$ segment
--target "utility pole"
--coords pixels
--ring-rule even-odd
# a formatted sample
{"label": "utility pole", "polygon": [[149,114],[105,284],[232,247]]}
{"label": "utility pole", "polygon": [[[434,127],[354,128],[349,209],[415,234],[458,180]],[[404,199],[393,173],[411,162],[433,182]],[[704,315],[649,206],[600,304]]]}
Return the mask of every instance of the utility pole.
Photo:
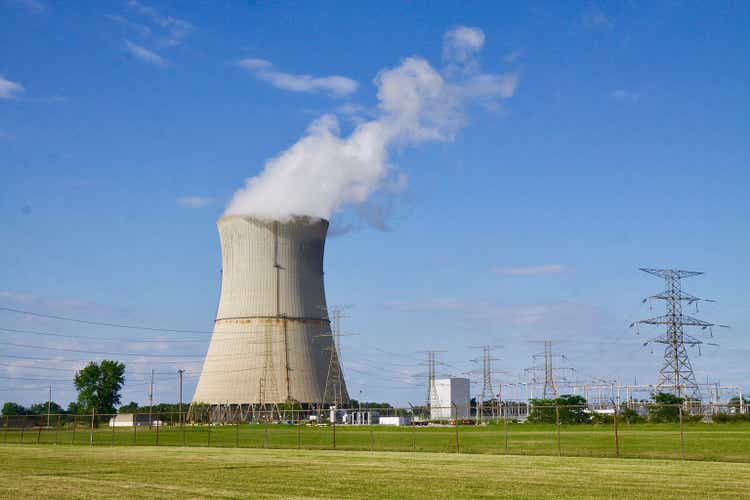
{"label": "utility pole", "polygon": [[151,369],[150,383],[149,396],[149,428],[151,427],[152,423],[152,411],[153,405],[154,383],[154,369]]}
{"label": "utility pole", "polygon": [[183,398],[183,379],[184,369],[178,369],[179,385],[179,413],[180,422],[184,421],[183,420],[182,414]]}
{"label": "utility pole", "polygon": [[[656,392],[670,391],[678,397],[700,398],[700,390],[686,348],[703,345],[703,341],[684,332],[684,327],[688,326],[699,327],[710,332],[713,326],[727,327],[724,325],[717,325],[683,314],[682,309],[682,302],[692,305],[701,302],[716,302],[712,300],[699,298],[681,291],[681,279],[703,274],[702,272],[668,269],[640,268],[644,272],[665,279],[665,290],[642,300],[643,303],[654,299],[666,301],[666,314],[632,323],[631,327],[642,324],[666,326],[666,332],[643,343],[644,347],[650,343],[665,344],[664,361],[659,373],[659,380],[655,388]],[[705,343],[709,345],[718,345],[713,343]]]}

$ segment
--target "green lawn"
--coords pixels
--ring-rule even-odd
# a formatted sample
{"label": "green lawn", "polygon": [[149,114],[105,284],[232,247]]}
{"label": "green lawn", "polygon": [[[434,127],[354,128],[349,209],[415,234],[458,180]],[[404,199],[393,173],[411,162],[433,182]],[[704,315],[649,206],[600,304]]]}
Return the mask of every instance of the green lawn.
{"label": "green lawn", "polygon": [[553,457],[345,451],[122,446],[114,447],[0,445],[0,498],[34,497],[38,498],[167,497],[190,498],[212,496],[228,498],[309,497],[347,498],[504,497],[586,498],[599,497],[644,498],[737,498],[750,496],[750,464],[736,463],[570,457]]}
{"label": "green lawn", "polygon": [[[336,426],[336,450],[409,451],[475,454],[555,455],[590,457],[615,457],[615,443],[612,425],[561,425],[559,451],[556,426],[539,424],[510,424],[506,427],[502,425],[476,426],[458,426],[458,439],[455,427],[436,427]],[[109,428],[103,426],[91,432],[84,424],[74,430],[69,426],[16,429],[2,429],[0,443],[89,445],[93,437],[93,445],[123,445],[164,446],[270,448],[333,449],[333,428],[270,424],[244,424],[239,426],[196,426],[152,428]],[[750,462],[750,424],[717,424],[691,423],[684,425],[684,454],[678,424],[645,424],[621,425],[619,429],[619,454],[625,458],[662,458],[723,461]]]}

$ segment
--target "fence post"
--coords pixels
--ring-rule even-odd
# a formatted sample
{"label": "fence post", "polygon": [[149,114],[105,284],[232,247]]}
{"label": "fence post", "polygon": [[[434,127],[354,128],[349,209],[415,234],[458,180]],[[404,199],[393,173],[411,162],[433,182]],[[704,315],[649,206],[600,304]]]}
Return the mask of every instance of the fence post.
{"label": "fence post", "polygon": [[156,420],[156,434],[155,445],[159,447],[159,438],[161,424],[164,422],[159,418],[159,414],[158,412],[155,416]]}
{"label": "fence post", "polygon": [[416,450],[416,426],[412,421],[412,452],[415,452]]}
{"label": "fence post", "polygon": [[301,425],[302,425],[300,421],[298,421],[297,424],[297,449],[300,449],[301,447]]}
{"label": "fence post", "polygon": [[239,436],[240,422],[239,415],[237,415],[236,420],[236,426],[235,424],[236,432],[236,436],[235,443],[236,447],[239,447]]}
{"label": "fence post", "polygon": [[6,416],[5,419],[4,441],[4,443],[7,443],[7,436],[9,428],[9,416]]}
{"label": "fence post", "polygon": [[333,438],[333,449],[336,449],[336,412],[334,411],[333,413],[334,417],[332,420]]}
{"label": "fence post", "polygon": [[683,414],[682,405],[680,405],[679,408],[679,420],[680,442],[681,454],[683,461],[685,458],[684,440],[683,425]]}
{"label": "fence post", "polygon": [[505,451],[507,454],[508,450],[508,424],[507,419],[508,421],[507,414],[506,414],[503,419],[504,423],[504,441]]}
{"label": "fence post", "polygon": [[458,418],[458,414],[456,404],[451,402],[452,407],[453,405],[454,411],[454,417],[455,431],[456,449],[456,453],[460,455],[460,443],[459,439]]}
{"label": "fence post", "polygon": [[93,446],[94,438],[94,430],[95,418],[96,414],[95,413],[95,409],[92,409],[92,413],[90,429],[90,446]]}
{"label": "fence post", "polygon": [[38,428],[38,432],[37,437],[36,444],[39,444],[42,430],[41,422],[39,422]]}
{"label": "fence post", "polygon": [[55,443],[56,445],[59,443],[59,439],[60,421],[61,417],[58,413],[57,418],[55,433]]}
{"label": "fence post", "polygon": [[138,427],[137,418],[137,412],[133,414],[133,445],[137,445],[137,425]]}
{"label": "fence post", "polygon": [[371,422],[369,427],[370,441],[370,451],[373,451],[374,449],[374,435],[372,427],[372,423]]}
{"label": "fence post", "polygon": [[557,434],[557,442],[558,456],[561,456],[561,451],[560,430],[560,423],[559,406],[555,405],[556,420]]}
{"label": "fence post", "polygon": [[208,447],[210,447],[211,443],[211,411],[209,407],[208,416]]}
{"label": "fence post", "polygon": [[184,423],[185,417],[184,413],[180,412],[180,422],[182,438],[182,445],[185,446],[186,444],[186,439]]}
{"label": "fence post", "polygon": [[25,429],[25,423],[22,419],[23,424],[21,426],[20,443],[23,444],[23,441]]}
{"label": "fence post", "polygon": [[77,417],[77,415],[73,415],[73,428],[72,439],[71,444],[75,444]]}
{"label": "fence post", "polygon": [[111,437],[111,445],[114,446],[115,440],[115,425],[117,420],[116,415],[113,415],[111,421],[112,432]]}
{"label": "fence post", "polygon": [[91,420],[90,431],[90,446],[93,446],[93,433],[94,425],[95,413],[95,409],[92,408]]}
{"label": "fence post", "polygon": [[620,455],[619,451],[619,447],[618,424],[618,408],[615,404],[614,411],[614,429],[615,451],[615,455],[618,459]]}

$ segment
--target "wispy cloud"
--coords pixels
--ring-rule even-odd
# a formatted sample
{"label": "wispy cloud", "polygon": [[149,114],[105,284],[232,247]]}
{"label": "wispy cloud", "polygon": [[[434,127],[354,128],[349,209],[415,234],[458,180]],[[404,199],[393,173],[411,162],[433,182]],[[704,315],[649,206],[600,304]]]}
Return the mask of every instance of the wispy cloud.
{"label": "wispy cloud", "polygon": [[509,267],[494,267],[490,270],[494,273],[517,276],[529,276],[547,274],[557,274],[567,272],[571,270],[571,268],[567,266],[559,264],[548,264],[546,265],[529,266]]}
{"label": "wispy cloud", "polygon": [[129,0],[126,5],[129,10],[139,15],[144,17],[154,24],[163,33],[157,43],[164,46],[175,46],[180,45],[183,41],[193,30],[193,25],[186,20],[167,15],[163,15],[152,7],[135,0]]}
{"label": "wispy cloud", "polygon": [[452,318],[458,325],[467,322],[482,327],[513,328],[515,332],[511,337],[533,338],[540,336],[572,335],[586,337],[601,335],[601,332],[612,328],[613,320],[605,311],[590,305],[563,301],[547,302],[532,304],[504,304],[483,300],[469,300],[453,298],[437,298],[417,301],[389,301],[383,304],[385,308],[399,312],[438,315],[447,319]]}
{"label": "wispy cloud", "polygon": [[277,88],[297,92],[316,92],[321,91],[326,92],[336,97],[341,97],[349,95],[356,91],[359,83],[349,78],[337,75],[321,77],[316,77],[305,74],[295,74],[282,72],[274,69],[272,63],[264,59],[250,58],[245,58],[236,63],[241,67],[252,72],[256,78],[267,82]]}
{"label": "wispy cloud", "polygon": [[525,50],[523,49],[516,49],[509,53],[504,56],[503,59],[506,63],[512,63],[516,61],[525,55]]}
{"label": "wispy cloud", "polygon": [[109,14],[105,14],[104,17],[129,29],[136,33],[139,36],[143,38],[149,38],[152,34],[152,29],[145,25],[140,23],[134,22],[121,15]]}
{"label": "wispy cloud", "polygon": [[136,58],[144,62],[161,67],[166,67],[168,63],[162,56],[142,46],[135,44],[128,40],[125,40],[125,47],[126,51]]}
{"label": "wispy cloud", "polygon": [[23,8],[32,13],[37,14],[44,12],[46,10],[46,6],[42,3],[36,0],[5,0],[6,4]]}
{"label": "wispy cloud", "polygon": [[25,88],[20,84],[6,79],[0,74],[0,99],[5,99],[7,100],[15,98],[21,92],[25,91]]}
{"label": "wispy cloud", "polygon": [[212,203],[212,199],[207,197],[195,196],[185,196],[177,199],[177,203],[183,207],[192,208],[201,208],[209,205]]}
{"label": "wispy cloud", "polygon": [[583,16],[583,22],[585,26],[592,28],[612,28],[614,24],[607,14],[600,10],[595,10],[588,13]]}
{"label": "wispy cloud", "polygon": [[638,102],[642,96],[642,94],[638,92],[631,91],[623,89],[616,89],[609,94],[612,99],[623,101]]}
{"label": "wispy cloud", "polygon": [[122,317],[130,314],[129,310],[106,305],[87,300],[75,299],[54,299],[42,297],[33,294],[10,291],[4,291],[0,290],[0,304],[7,307],[16,306],[21,309],[44,313],[65,313],[72,316]]}

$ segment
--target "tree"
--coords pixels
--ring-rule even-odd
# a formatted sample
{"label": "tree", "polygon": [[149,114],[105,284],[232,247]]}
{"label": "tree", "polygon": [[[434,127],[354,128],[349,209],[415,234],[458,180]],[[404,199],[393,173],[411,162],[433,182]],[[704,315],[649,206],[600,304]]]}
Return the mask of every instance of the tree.
{"label": "tree", "polygon": [[586,399],[581,396],[575,395],[562,395],[555,399],[535,399],[531,401],[532,405],[532,409],[528,417],[529,422],[544,423],[556,423],[558,411],[560,423],[564,424],[577,423],[589,423],[590,417],[586,411]]}
{"label": "tree", "polygon": [[120,402],[120,391],[124,383],[125,364],[110,360],[104,360],[99,364],[91,362],[75,375],[74,382],[75,386],[78,391],[78,402],[77,409],[79,413],[88,413],[94,410],[98,413],[115,413],[115,408]]}
{"label": "tree", "polygon": [[134,413],[138,412],[139,408],[138,403],[131,401],[129,404],[121,406],[118,410],[118,413]]}
{"label": "tree", "polygon": [[54,402],[49,403],[47,402],[40,402],[28,408],[28,413],[31,415],[46,415],[47,413],[54,414],[62,414],[66,412],[61,406]]}
{"label": "tree", "polygon": [[675,422],[679,420],[680,406],[684,403],[685,399],[670,393],[660,393],[655,394],[653,398],[655,403],[649,407],[649,420],[653,422],[660,423]]}
{"label": "tree", "polygon": [[2,408],[2,416],[9,416],[28,415],[28,409],[21,405],[14,402],[6,402]]}

